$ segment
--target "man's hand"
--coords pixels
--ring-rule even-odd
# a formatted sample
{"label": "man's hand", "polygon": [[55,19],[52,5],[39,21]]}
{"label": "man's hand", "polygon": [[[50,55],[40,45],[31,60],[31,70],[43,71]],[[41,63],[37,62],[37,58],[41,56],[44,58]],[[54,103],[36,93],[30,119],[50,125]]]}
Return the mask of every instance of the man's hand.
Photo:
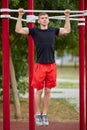
{"label": "man's hand", "polygon": [[64,11],[65,17],[69,17],[70,15],[70,11],[71,10],[67,9]]}
{"label": "man's hand", "polygon": [[18,11],[20,16],[23,16],[25,13],[23,8],[19,8]]}

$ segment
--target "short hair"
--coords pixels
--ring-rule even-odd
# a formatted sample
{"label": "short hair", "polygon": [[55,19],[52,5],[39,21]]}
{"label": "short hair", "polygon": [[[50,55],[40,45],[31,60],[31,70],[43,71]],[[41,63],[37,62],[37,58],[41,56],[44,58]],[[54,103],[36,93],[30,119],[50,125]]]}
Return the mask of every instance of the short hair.
{"label": "short hair", "polygon": [[45,15],[49,16],[48,15],[46,12],[42,12],[38,15],[38,19],[41,17],[39,16]]}

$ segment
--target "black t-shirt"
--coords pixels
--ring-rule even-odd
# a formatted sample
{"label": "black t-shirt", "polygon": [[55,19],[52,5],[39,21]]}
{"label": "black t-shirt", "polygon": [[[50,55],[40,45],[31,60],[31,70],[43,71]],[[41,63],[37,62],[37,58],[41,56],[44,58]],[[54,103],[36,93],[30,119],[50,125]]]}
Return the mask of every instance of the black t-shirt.
{"label": "black t-shirt", "polygon": [[37,61],[35,62],[45,64],[54,63],[55,61],[54,49],[55,41],[55,36],[58,35],[59,31],[59,28],[49,28],[44,30],[37,28],[30,28],[29,31],[29,36],[30,34],[33,38],[35,43],[37,54]]}

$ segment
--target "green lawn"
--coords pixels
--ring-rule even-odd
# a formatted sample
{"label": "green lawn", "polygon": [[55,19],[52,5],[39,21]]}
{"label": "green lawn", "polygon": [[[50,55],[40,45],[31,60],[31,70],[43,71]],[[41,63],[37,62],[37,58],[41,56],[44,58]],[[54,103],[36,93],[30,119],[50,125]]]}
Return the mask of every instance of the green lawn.
{"label": "green lawn", "polygon": [[78,67],[76,68],[71,66],[71,67],[66,66],[64,67],[57,67],[57,73],[59,78],[63,78],[72,79],[78,79],[79,77],[79,68]]}
{"label": "green lawn", "polygon": [[[78,82],[74,82],[74,79],[75,80],[79,80],[79,70],[78,66],[77,68],[70,66],[72,67],[67,66],[65,67],[57,67],[57,78],[62,79],[64,79],[65,80],[66,78],[66,81],[62,82],[63,81],[59,82],[57,80],[57,87],[60,88],[78,88],[79,87],[79,83]],[[70,80],[68,79],[73,80],[73,82],[68,82],[67,80]]]}

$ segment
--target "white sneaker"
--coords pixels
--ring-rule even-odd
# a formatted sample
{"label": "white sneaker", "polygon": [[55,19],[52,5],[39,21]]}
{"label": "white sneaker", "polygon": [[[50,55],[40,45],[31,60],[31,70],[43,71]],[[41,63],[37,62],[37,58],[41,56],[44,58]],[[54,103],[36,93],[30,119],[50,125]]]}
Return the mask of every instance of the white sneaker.
{"label": "white sneaker", "polygon": [[49,125],[49,121],[48,120],[47,115],[42,114],[42,119],[43,125],[48,126]]}
{"label": "white sneaker", "polygon": [[35,117],[35,121],[37,126],[42,126],[43,124],[41,117],[41,115],[40,114],[36,114]]}

